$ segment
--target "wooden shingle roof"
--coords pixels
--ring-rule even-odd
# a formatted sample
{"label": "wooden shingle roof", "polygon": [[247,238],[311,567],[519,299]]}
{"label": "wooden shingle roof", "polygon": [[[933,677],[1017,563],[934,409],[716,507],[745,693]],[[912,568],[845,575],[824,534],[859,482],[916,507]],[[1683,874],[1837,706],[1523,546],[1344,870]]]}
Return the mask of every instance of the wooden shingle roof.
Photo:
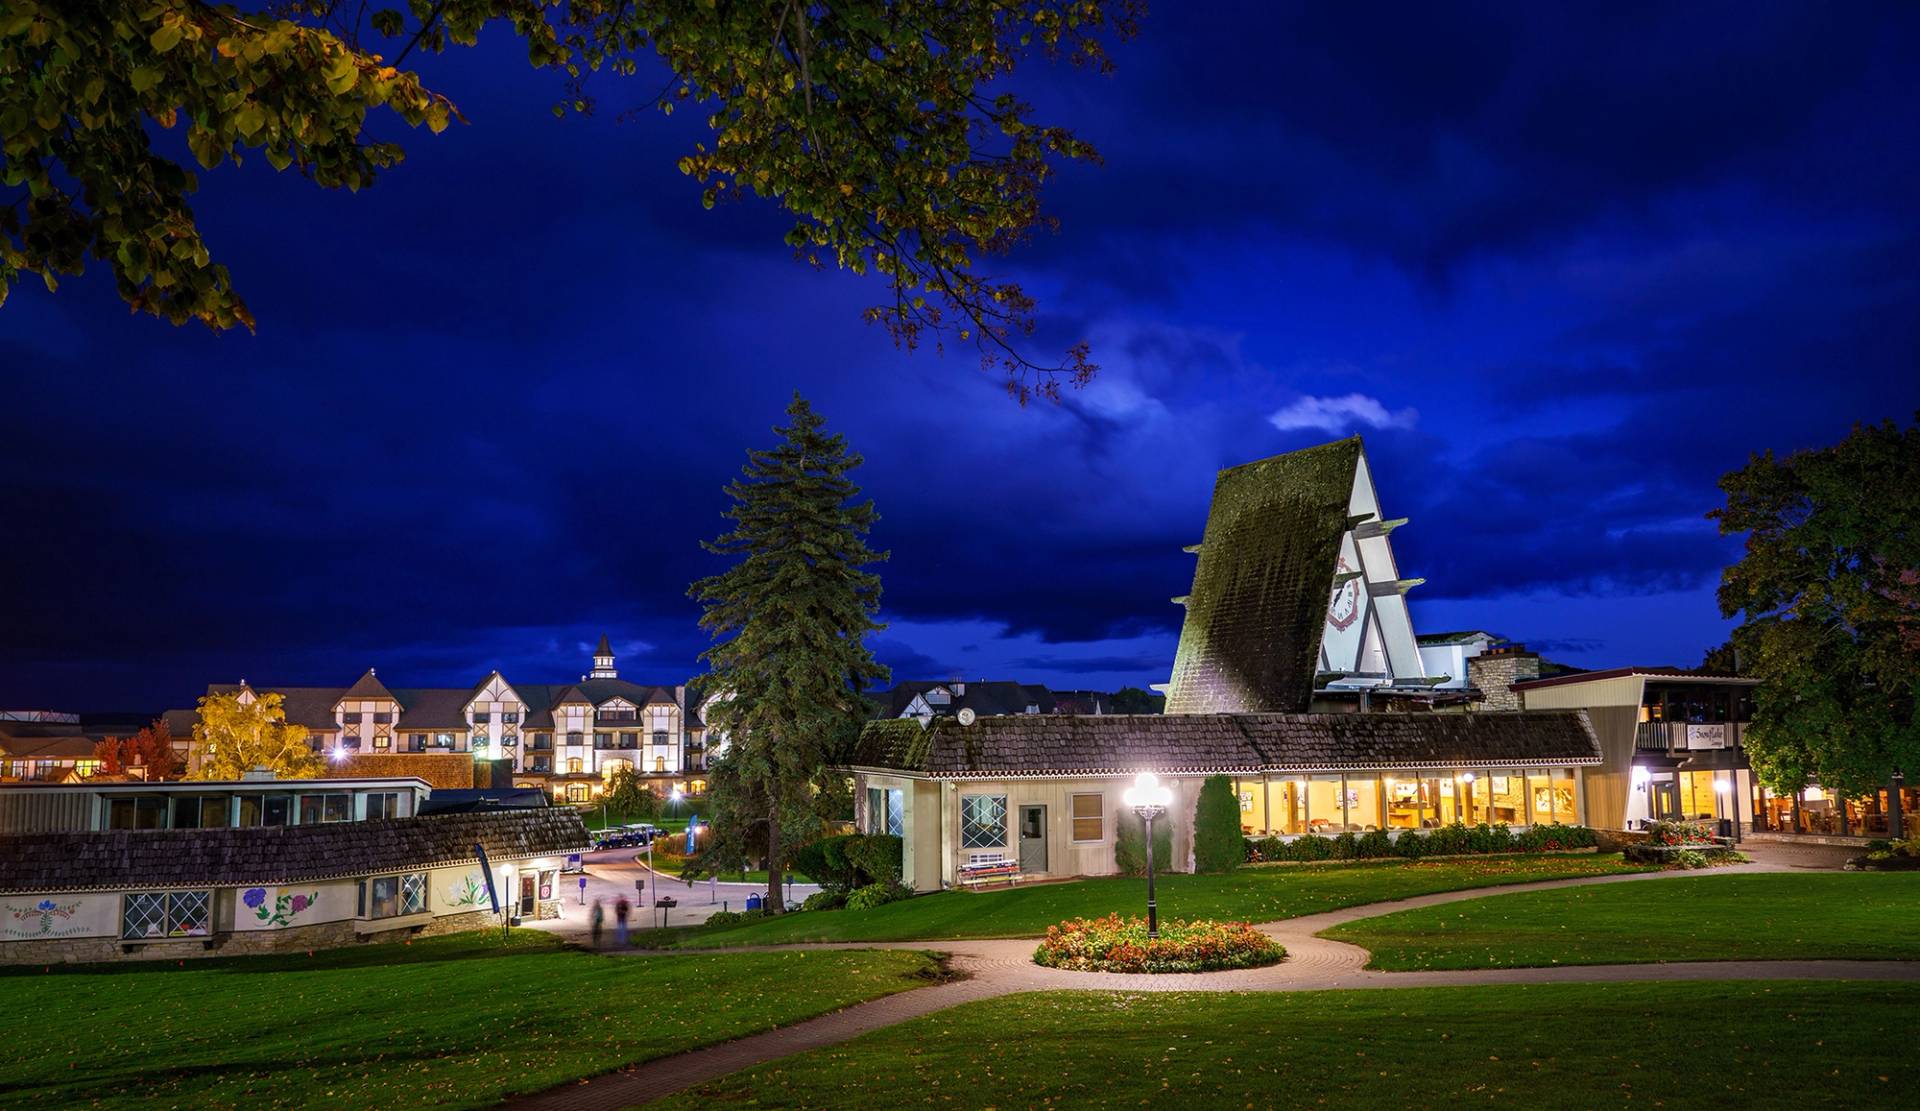
{"label": "wooden shingle roof", "polygon": [[1223,470],[1218,474],[1170,681],[1166,709],[1169,714],[1306,711],[1312,698],[1319,651],[1362,445],[1356,437]]}
{"label": "wooden shingle roof", "polygon": [[1584,710],[1453,714],[1415,713],[1132,715],[1025,715],[978,719],[971,727],[940,718],[924,729],[911,719],[868,723],[852,766],[903,771],[942,779],[1131,774],[1138,772],[1247,774],[1353,770],[1598,764],[1600,747]]}
{"label": "wooden shingle roof", "polygon": [[572,809],[558,807],[278,827],[140,831],[96,831],[14,835],[6,838],[6,851],[0,854],[0,893],[14,893],[289,884],[476,863],[475,844],[483,846],[492,862],[583,852],[591,840],[580,818]]}

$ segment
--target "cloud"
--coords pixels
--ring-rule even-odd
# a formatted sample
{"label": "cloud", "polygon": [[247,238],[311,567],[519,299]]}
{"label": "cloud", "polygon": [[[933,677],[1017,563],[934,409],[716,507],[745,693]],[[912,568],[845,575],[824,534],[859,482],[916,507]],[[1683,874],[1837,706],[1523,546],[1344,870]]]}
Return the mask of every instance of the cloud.
{"label": "cloud", "polygon": [[1272,414],[1268,419],[1274,427],[1282,431],[1317,430],[1336,435],[1352,427],[1361,426],[1378,430],[1412,428],[1417,421],[1417,410],[1408,408],[1392,411],[1376,399],[1358,392],[1338,397],[1303,396]]}

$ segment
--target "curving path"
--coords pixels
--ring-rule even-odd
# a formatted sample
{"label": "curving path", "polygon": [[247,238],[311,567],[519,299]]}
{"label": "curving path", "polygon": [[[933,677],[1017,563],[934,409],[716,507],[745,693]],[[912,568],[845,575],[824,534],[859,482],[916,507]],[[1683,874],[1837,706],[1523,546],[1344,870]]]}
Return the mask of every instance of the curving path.
{"label": "curving path", "polygon": [[[708,950],[722,952],[791,949],[918,949],[948,955],[950,968],[963,978],[874,1000],[761,1034],[647,1062],[609,1074],[507,1101],[501,1106],[518,1111],[565,1108],[574,1111],[612,1111],[656,1099],[771,1060],[843,1042],[864,1033],[966,1003],[1020,992],[1058,990],[1141,991],[1301,991],[1508,984],[1770,979],[1920,981],[1920,962],[1828,960],[1730,961],[1406,972],[1366,970],[1367,950],[1314,935],[1335,925],[1401,911],[1511,893],[1700,875],[1688,872],[1656,872],[1547,881],[1440,893],[1353,907],[1264,924],[1259,928],[1287,948],[1287,960],[1265,968],[1191,974],[1121,974],[1056,970],[1032,964],[1035,939],[822,943]],[[1790,871],[1775,864],[1750,864],[1717,869],[1716,874]],[[671,959],[671,953],[638,950],[618,956],[642,959]]]}

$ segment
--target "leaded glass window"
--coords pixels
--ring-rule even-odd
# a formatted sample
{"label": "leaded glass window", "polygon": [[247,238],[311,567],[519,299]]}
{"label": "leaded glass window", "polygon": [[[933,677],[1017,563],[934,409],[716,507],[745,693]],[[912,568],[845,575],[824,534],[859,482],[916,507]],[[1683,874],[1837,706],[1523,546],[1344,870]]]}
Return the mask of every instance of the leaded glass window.
{"label": "leaded glass window", "polygon": [[990,795],[969,795],[961,797],[961,839],[963,848],[971,849],[1003,847],[1006,843],[1007,805],[1006,796]]}
{"label": "leaded glass window", "polygon": [[133,940],[203,936],[210,932],[210,891],[189,891],[185,892],[143,892],[127,893],[123,903],[122,939]]}
{"label": "leaded glass window", "polygon": [[426,873],[411,873],[401,876],[401,914],[416,914],[426,910]]}

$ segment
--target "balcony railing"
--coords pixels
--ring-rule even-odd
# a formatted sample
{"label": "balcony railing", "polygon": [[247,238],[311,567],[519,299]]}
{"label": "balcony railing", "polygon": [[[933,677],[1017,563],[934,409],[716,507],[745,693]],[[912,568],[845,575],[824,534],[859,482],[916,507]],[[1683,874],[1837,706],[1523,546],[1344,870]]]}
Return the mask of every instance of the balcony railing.
{"label": "balcony railing", "polygon": [[1639,751],[1679,752],[1742,748],[1745,723],[1731,722],[1699,723],[1674,722],[1640,722],[1637,727],[1635,746]]}

